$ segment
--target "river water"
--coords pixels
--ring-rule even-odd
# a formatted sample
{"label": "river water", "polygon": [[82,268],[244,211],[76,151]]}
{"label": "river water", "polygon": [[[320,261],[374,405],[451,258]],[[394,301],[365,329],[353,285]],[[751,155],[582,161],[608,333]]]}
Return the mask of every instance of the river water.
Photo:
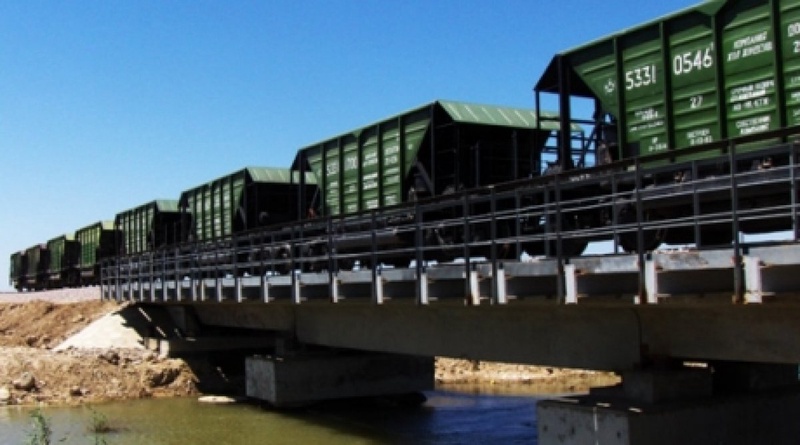
{"label": "river water", "polygon": [[[247,403],[224,405],[203,404],[194,399],[149,399],[72,408],[43,408],[41,412],[53,429],[51,444],[165,445],[280,444],[463,444],[471,443],[536,444],[535,402],[546,396],[530,394],[497,394],[474,388],[466,390],[438,390],[426,393],[428,400],[419,407],[401,407],[374,400],[328,403],[291,411],[277,411]],[[34,430],[30,407],[0,407],[0,444],[23,444],[28,442]],[[89,431],[94,419],[104,417],[112,428],[112,432],[97,436]]]}

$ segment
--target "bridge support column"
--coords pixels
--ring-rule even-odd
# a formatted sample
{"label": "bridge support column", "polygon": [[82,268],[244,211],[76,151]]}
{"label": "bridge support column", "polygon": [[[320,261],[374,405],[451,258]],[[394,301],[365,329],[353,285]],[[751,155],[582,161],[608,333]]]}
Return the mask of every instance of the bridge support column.
{"label": "bridge support column", "polygon": [[290,407],[326,400],[359,397],[401,395],[429,390],[434,388],[434,364],[432,358],[390,354],[368,353],[306,353],[280,357],[256,356],[246,358],[246,393],[248,397],[266,401],[277,407]]}
{"label": "bridge support column", "polygon": [[706,368],[684,368],[676,370],[642,371],[623,374],[623,383],[612,391],[596,391],[587,396],[540,402],[537,406],[538,430],[538,443],[543,445],[556,444],[696,444],[721,443],[737,445],[764,443],[777,444],[794,444],[800,435],[800,387],[797,382],[797,366],[729,363]]}

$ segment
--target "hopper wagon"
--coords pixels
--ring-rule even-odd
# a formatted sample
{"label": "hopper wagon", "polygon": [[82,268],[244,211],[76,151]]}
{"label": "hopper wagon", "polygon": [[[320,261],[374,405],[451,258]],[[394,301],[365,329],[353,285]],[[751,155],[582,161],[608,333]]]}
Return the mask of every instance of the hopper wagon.
{"label": "hopper wagon", "polygon": [[[561,127],[551,120],[543,122],[534,110],[448,101],[437,101],[300,149],[293,167],[314,173],[320,191],[311,205],[315,216],[327,216],[335,218],[333,248],[338,254],[368,249],[373,245],[382,248],[414,245],[413,233],[396,230],[381,230],[377,237],[373,235],[375,228],[390,228],[422,218],[426,221],[446,221],[459,216],[462,210],[446,203],[440,212],[430,212],[423,216],[405,210],[388,211],[424,200],[446,200],[455,193],[542,175],[549,153],[549,141]],[[475,227],[467,236],[460,223],[443,223],[426,229],[423,242],[427,246],[448,247],[466,239],[487,239],[489,227]],[[481,201],[468,210],[470,214],[489,213],[489,204]],[[580,125],[570,125],[564,130],[568,138],[581,134]],[[445,255],[446,250],[434,249],[429,252],[431,256]],[[364,215],[377,214],[377,221]],[[505,233],[515,229],[506,227]]]}
{"label": "hopper wagon", "polygon": [[119,213],[116,216],[114,226],[120,235],[117,244],[117,252],[121,255],[130,255],[148,253],[176,244],[180,240],[181,214],[178,207],[178,200],[161,200],[153,201]]}
{"label": "hopper wagon", "polygon": [[80,259],[80,242],[76,240],[74,234],[70,233],[52,239],[47,242],[47,249],[49,252],[50,260],[47,267],[47,288],[77,287],[80,283],[80,276],[78,267]]}
{"label": "hopper wagon", "polygon": [[27,267],[23,276],[24,282],[23,287],[29,290],[43,290],[47,288],[48,282],[48,275],[50,260],[50,252],[47,247],[47,244],[37,244],[26,249],[25,256],[27,259]]}
{"label": "hopper wagon", "polygon": [[218,269],[232,263],[235,256],[241,264],[249,263],[254,267],[264,262],[286,254],[289,248],[286,242],[282,241],[257,248],[252,247],[257,243],[261,245],[265,242],[259,229],[270,227],[277,228],[301,219],[306,207],[300,202],[306,196],[310,197],[317,191],[314,179],[309,173],[301,180],[299,173],[284,168],[248,167],[183,192],[179,198],[178,208],[182,216],[182,239],[187,240],[194,252],[191,257],[197,267],[213,272],[222,272]]}
{"label": "hopper wagon", "polygon": [[80,243],[80,253],[78,266],[80,275],[80,282],[84,285],[96,285],[100,283],[100,268],[103,261],[110,258],[114,257],[117,238],[121,239],[119,231],[115,229],[113,221],[100,221],[79,229],[75,233],[75,239]]}
{"label": "hopper wagon", "polygon": [[11,255],[9,265],[10,263],[9,277],[10,279],[9,284],[18,291],[22,291],[25,287],[25,278],[27,271],[27,256],[25,251],[21,251],[19,252],[15,252]]}
{"label": "hopper wagon", "polygon": [[[760,216],[757,209],[790,203],[794,198],[785,188],[773,190],[765,179],[778,173],[776,168],[789,164],[793,151],[788,144],[799,131],[800,118],[800,0],[711,0],[555,55],[535,87],[537,104],[550,98],[559,104],[562,125],[578,122],[592,126],[591,138],[599,164],[635,158],[644,174],[639,189],[646,190],[743,171],[768,172],[760,178],[754,175],[749,186],[737,187],[740,199],[732,204],[730,190],[704,194],[701,202],[695,203],[691,194],[644,202],[644,218],[649,221],[670,221],[691,216],[698,209],[707,214],[729,215],[734,205],[754,216],[740,225],[743,232],[764,232],[791,228],[789,219]],[[700,233],[690,228],[672,228],[646,233],[646,249],[654,249],[661,243],[729,244],[733,236],[730,222],[706,226]],[[576,168],[566,149],[562,149],[558,161],[563,169]],[[622,221],[630,218],[631,206],[618,204],[615,210]],[[621,239],[624,250],[637,250],[633,238]],[[734,150],[737,155],[736,162],[728,159]]]}

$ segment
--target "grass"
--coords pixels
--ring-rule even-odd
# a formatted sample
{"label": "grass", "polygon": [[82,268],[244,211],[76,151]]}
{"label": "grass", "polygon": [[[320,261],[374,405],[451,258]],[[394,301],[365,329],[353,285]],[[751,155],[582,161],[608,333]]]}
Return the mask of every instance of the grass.
{"label": "grass", "polygon": [[87,432],[95,435],[104,434],[114,431],[105,415],[93,409],[90,409],[92,414],[91,418],[87,427]]}
{"label": "grass", "polygon": [[[53,433],[50,420],[38,408],[30,413],[32,429],[28,433],[27,445],[50,445],[52,440]],[[105,415],[93,409],[90,409],[92,414],[86,429],[88,434],[93,438],[95,445],[107,445],[104,435],[114,430]]]}
{"label": "grass", "polygon": [[27,443],[30,445],[49,445],[51,442],[52,430],[49,419],[37,408],[31,413],[32,429],[29,433]]}

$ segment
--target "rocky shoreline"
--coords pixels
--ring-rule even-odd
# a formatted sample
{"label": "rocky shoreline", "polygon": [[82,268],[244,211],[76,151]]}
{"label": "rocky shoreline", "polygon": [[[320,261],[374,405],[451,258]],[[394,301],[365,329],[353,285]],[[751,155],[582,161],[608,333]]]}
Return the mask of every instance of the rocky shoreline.
{"label": "rocky shoreline", "polygon": [[[213,365],[203,362],[188,362],[182,359],[164,358],[142,347],[124,348],[59,347],[94,321],[121,309],[116,303],[100,301],[98,288],[84,288],[32,293],[0,293],[0,405],[69,405],[151,397],[171,397],[199,395],[207,388],[235,388],[238,382],[227,381]],[[438,386],[459,385],[535,385],[538,391],[555,393],[582,392],[593,386],[608,386],[620,380],[612,373],[442,358],[436,358],[436,381]]]}

